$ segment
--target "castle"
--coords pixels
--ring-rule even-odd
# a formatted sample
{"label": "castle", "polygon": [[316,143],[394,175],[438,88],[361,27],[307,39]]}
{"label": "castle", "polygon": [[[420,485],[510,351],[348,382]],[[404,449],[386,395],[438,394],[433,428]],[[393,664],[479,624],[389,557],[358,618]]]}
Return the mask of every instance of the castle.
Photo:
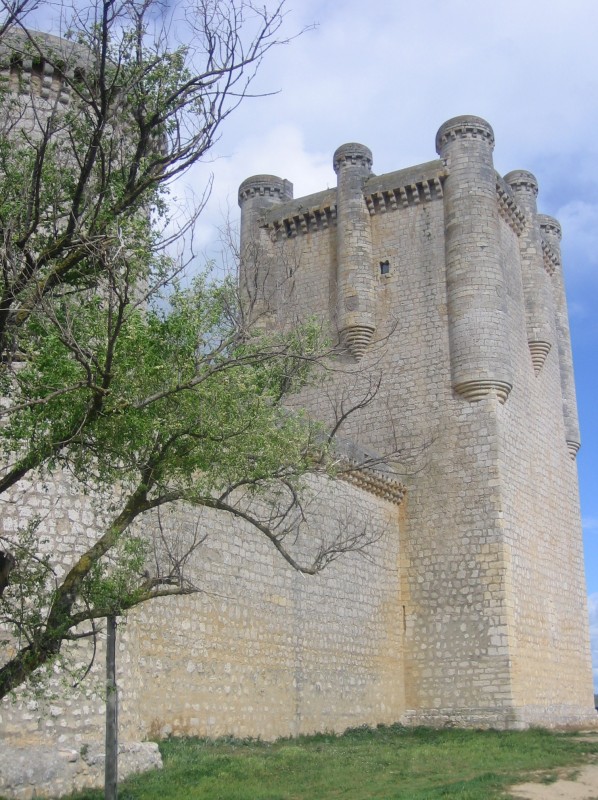
{"label": "castle", "polygon": [[[284,327],[312,315],[325,322],[344,342],[327,385],[304,388],[296,403],[327,423],[340,401],[358,406],[342,431],[357,466],[344,481],[315,480],[309,514],[313,528],[339,524],[368,528],[373,542],[366,559],[351,553],[311,579],[292,571],[249,527],[206,511],[201,524],[211,531],[198,563],[204,593],[173,600],[160,600],[136,608],[120,636],[121,740],[168,734],[260,736],[264,738],[382,723],[509,727],[581,725],[595,720],[575,456],[580,445],[558,222],[536,211],[537,181],[522,169],[499,177],[493,166],[494,135],[490,124],[476,116],[449,119],[437,132],[435,161],[375,176],[371,151],[362,144],[343,144],[333,156],[338,186],[295,200],[290,181],[266,174],[249,178],[241,184],[241,286],[265,289],[254,299],[269,298],[262,311],[269,325]],[[58,696],[44,717],[28,702],[0,705],[0,732],[6,752],[58,747],[60,768],[37,791],[62,791],[92,778],[82,751],[102,736],[101,666],[97,666],[89,684]],[[32,480],[25,489],[30,507],[53,507],[57,563],[94,524],[88,500]],[[11,531],[26,514],[26,503],[3,513],[3,529]],[[29,797],[33,786],[5,780],[0,792]]]}
{"label": "castle", "polygon": [[[358,395],[359,384],[378,372],[383,377],[374,401],[347,422],[352,439],[381,453],[420,454],[416,468],[404,470],[407,495],[398,515],[397,599],[393,614],[399,640],[400,719],[421,723],[511,726],[567,724],[593,717],[575,456],[580,445],[558,221],[537,212],[538,183],[531,173],[518,169],[501,178],[493,167],[494,133],[486,120],[462,115],[443,124],[436,135],[437,160],[380,176],[372,174],[372,152],[358,143],[342,145],[334,155],[337,188],[294,200],[291,183],[273,176],[256,176],[241,184],[242,252],[258,239],[264,253],[270,253],[272,291],[283,284],[287,261],[296,264],[293,289],[277,306],[279,325],[292,315],[314,314],[329,321],[346,345],[344,382]],[[321,396],[306,391],[300,402],[318,416],[327,415]]]}

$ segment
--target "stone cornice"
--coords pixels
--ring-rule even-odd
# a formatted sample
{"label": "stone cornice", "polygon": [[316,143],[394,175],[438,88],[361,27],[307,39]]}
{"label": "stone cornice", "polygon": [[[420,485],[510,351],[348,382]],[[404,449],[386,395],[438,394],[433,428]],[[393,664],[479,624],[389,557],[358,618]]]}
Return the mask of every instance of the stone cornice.
{"label": "stone cornice", "polygon": [[337,477],[372,494],[396,505],[401,505],[406,489],[398,480],[374,469],[362,466],[352,460],[343,458],[340,463],[341,467]]}
{"label": "stone cornice", "polygon": [[351,441],[341,439],[334,442],[334,450],[337,456],[338,469],[337,477],[389,502],[399,505],[403,499],[406,489],[394,474],[383,456],[374,451],[363,447]]}
{"label": "stone cornice", "polygon": [[556,269],[558,269],[561,265],[560,259],[558,255],[551,245],[546,240],[542,239],[542,245],[544,264],[545,268],[549,275],[553,275]]}

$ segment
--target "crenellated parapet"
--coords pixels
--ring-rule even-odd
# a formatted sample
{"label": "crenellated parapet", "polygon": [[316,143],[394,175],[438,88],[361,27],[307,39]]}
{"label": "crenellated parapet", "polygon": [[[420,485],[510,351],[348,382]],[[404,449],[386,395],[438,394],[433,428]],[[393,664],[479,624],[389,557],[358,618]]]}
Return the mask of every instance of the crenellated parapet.
{"label": "crenellated parapet", "polygon": [[505,181],[510,187],[524,218],[524,223],[519,239],[526,318],[526,328],[528,344],[535,373],[539,375],[553,342],[553,324],[554,314],[552,290],[549,277],[544,266],[544,255],[537,209],[538,183],[534,175],[526,170],[514,170],[505,175]]}
{"label": "crenellated parapet", "polygon": [[259,225],[267,230],[272,241],[294,238],[298,236],[325,230],[336,226],[336,219],[337,211],[335,190],[327,190],[295,200],[287,199],[283,203],[264,209],[259,221]]}
{"label": "crenellated parapet", "polygon": [[240,185],[238,193],[239,206],[248,200],[261,199],[267,201],[281,203],[293,198],[293,186],[288,180],[272,175],[256,175],[247,179]]}
{"label": "crenellated parapet", "polygon": [[334,171],[338,174],[341,169],[346,166],[355,167],[364,180],[370,175],[373,164],[373,157],[369,148],[363,144],[357,143],[347,143],[339,147],[335,152],[333,158],[333,165]]}
{"label": "crenellated parapet", "polygon": [[444,184],[446,276],[452,382],[454,391],[471,403],[492,394],[504,404],[512,387],[512,370],[505,310],[506,288],[499,243],[499,205],[497,201],[496,176],[492,156],[494,136],[491,126],[483,119],[473,116],[461,116],[450,120],[440,127],[436,139],[437,152],[445,162],[448,173]]}
{"label": "crenellated parapet", "polygon": [[518,169],[510,171],[504,178],[505,183],[511,188],[522,205],[528,208],[536,203],[536,199],[538,196],[539,188],[537,179],[530,171]]}
{"label": "crenellated parapet", "polygon": [[414,168],[402,170],[381,176],[372,176],[364,186],[364,196],[370,215],[383,214],[425,204],[435,200],[442,200],[443,196],[442,182],[446,174],[442,161],[434,161]]}
{"label": "crenellated parapet", "polygon": [[26,32],[13,28],[0,44],[0,82],[18,97],[36,99],[36,109],[38,113],[45,107],[67,107],[70,101],[73,83],[85,74],[90,58],[84,47],[55,36],[34,31]]}
{"label": "crenellated parapet", "polygon": [[549,242],[554,243],[558,243],[556,247],[560,253],[560,243],[562,236],[562,229],[560,223],[554,217],[547,215],[539,215],[539,220],[543,234],[547,237]]}
{"label": "crenellated parapet", "polygon": [[484,141],[489,149],[493,150],[495,143],[495,139],[493,130],[489,123],[482,118],[471,115],[463,115],[452,118],[443,124],[439,129],[436,136],[436,151],[440,154],[445,152],[446,148],[458,140],[475,140]]}
{"label": "crenellated parapet", "polygon": [[[416,207],[443,198],[442,183],[446,173],[441,161],[437,160],[429,163],[379,176],[370,176],[363,185],[363,195],[370,216],[403,210],[412,207]],[[268,230],[273,241],[325,231],[337,224],[337,193],[333,190],[326,190],[291,202],[287,201],[266,211],[259,223]]]}
{"label": "crenellated parapet", "polygon": [[552,279],[554,288],[555,304],[554,310],[558,350],[565,431],[566,442],[571,458],[575,458],[581,443],[574,378],[573,362],[567,304],[563,272],[561,264],[560,243],[562,234],[560,224],[555,218],[545,215],[538,215],[538,223],[546,244],[554,258],[554,268]]}

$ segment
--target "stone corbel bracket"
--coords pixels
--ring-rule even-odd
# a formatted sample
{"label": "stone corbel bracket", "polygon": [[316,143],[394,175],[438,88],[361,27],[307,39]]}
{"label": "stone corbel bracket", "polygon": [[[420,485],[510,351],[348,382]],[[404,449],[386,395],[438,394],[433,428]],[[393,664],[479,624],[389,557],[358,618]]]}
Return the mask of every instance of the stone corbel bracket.
{"label": "stone corbel bracket", "polygon": [[344,457],[340,462],[340,470],[337,477],[376,496],[396,505],[400,505],[406,492],[406,487],[396,479],[374,469],[362,466],[357,462]]}

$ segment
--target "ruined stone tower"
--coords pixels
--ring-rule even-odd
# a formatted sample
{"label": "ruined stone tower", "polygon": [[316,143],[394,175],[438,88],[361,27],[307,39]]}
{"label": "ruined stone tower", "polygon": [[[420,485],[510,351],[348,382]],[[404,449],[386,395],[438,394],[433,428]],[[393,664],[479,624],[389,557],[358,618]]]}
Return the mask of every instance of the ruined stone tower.
{"label": "ruined stone tower", "polygon": [[[493,166],[494,133],[486,120],[463,115],[442,124],[435,141],[439,160],[379,176],[373,174],[371,150],[361,144],[343,144],[334,155],[337,188],[292,200],[289,183],[273,176],[252,177],[241,185],[242,253],[258,247],[269,267],[270,302],[280,326],[311,314],[325,321],[344,346],[336,388],[359,399],[360,385],[378,375],[381,384],[374,401],[348,421],[353,441],[390,455],[408,490],[399,525],[400,598],[395,621],[403,636],[404,718],[420,722],[510,725],[565,723],[591,717],[593,706],[575,456],[580,444],[557,222],[536,212],[537,181],[530,172],[516,170],[501,178]],[[327,410],[317,390],[303,394],[300,401],[316,415],[326,417]],[[288,262],[295,264],[292,290],[288,291]]]}

